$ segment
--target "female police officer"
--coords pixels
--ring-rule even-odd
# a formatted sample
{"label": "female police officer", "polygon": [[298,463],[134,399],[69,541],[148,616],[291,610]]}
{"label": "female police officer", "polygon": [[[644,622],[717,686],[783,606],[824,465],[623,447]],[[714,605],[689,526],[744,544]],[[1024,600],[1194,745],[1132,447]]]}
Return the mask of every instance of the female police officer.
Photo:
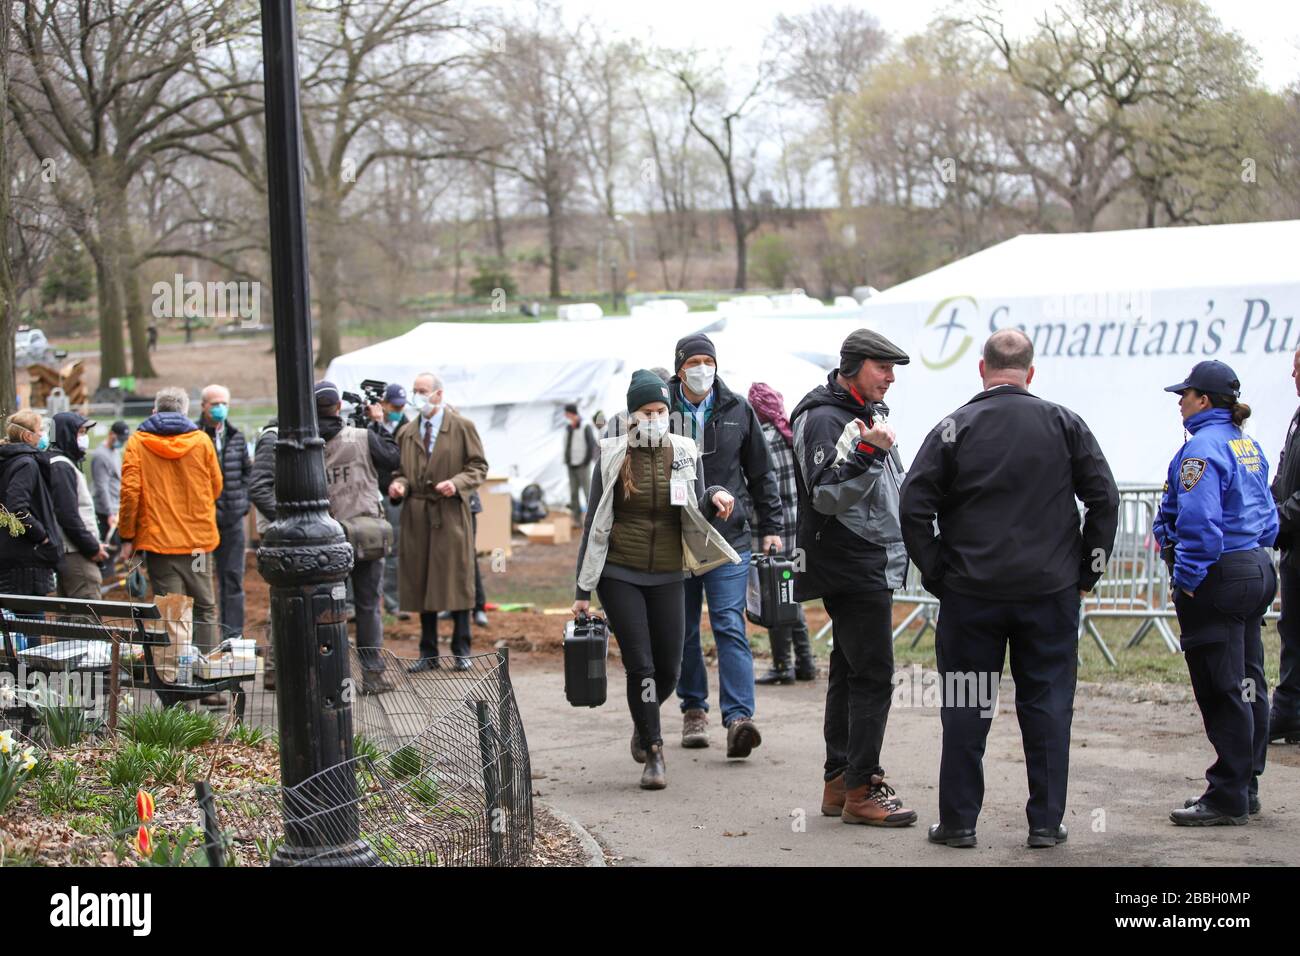
{"label": "female police officer", "polygon": [[1165,492],[1152,529],[1171,568],[1174,601],[1193,690],[1217,759],[1207,770],[1208,790],[1169,815],[1175,824],[1186,826],[1241,825],[1258,809],[1258,775],[1263,771],[1268,740],[1268,701],[1260,629],[1277,587],[1270,552],[1279,524],[1269,489],[1268,465],[1257,443],[1242,434],[1241,423],[1251,414],[1248,406],[1238,402],[1240,384],[1231,368],[1216,360],[1198,363],[1185,381],[1165,389],[1180,395],[1180,409],[1190,438],[1171,461]]}

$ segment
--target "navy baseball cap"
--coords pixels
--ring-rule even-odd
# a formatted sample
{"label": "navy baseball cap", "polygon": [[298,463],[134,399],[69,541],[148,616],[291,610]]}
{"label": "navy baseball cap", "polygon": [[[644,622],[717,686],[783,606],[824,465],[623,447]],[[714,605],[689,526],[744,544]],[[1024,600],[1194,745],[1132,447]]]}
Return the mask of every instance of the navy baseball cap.
{"label": "navy baseball cap", "polygon": [[399,384],[395,383],[391,383],[386,386],[383,398],[385,402],[396,407],[403,407],[407,402],[407,395],[406,390]]}
{"label": "navy baseball cap", "polygon": [[1198,363],[1187,377],[1185,381],[1165,388],[1167,392],[1180,393],[1190,388],[1204,393],[1226,395],[1236,398],[1240,396],[1240,382],[1235,372],[1226,364],[1216,360],[1209,360]]}

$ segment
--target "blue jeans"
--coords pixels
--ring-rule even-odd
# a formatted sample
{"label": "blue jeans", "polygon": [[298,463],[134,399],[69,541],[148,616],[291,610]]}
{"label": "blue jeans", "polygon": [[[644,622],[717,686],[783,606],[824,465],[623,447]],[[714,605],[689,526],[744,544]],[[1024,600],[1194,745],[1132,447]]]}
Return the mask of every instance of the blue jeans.
{"label": "blue jeans", "polygon": [[725,564],[699,577],[689,577],[684,582],[686,627],[681,672],[676,691],[683,711],[690,709],[709,710],[707,671],[700,640],[700,622],[703,596],[707,594],[712,631],[717,650],[722,718],[725,725],[737,717],[753,717],[755,707],[753,657],[747,638],[744,618],[750,551],[739,551],[740,564]]}

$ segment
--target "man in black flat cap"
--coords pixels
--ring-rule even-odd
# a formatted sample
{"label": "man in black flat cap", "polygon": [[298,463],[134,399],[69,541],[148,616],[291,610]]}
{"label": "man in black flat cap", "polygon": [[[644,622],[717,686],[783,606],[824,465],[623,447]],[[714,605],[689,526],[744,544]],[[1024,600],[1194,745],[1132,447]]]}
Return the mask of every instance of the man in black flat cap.
{"label": "man in black flat cap", "polygon": [[902,465],[883,399],[895,379],[894,366],[909,363],[908,355],[876,332],[862,328],[849,335],[842,345],[839,365],[826,382],[805,396],[791,415],[799,506],[797,538],[807,564],[796,580],[796,597],[801,601],[821,597],[833,624],[834,643],[830,661],[824,730],[826,750],[822,812],[848,823],[901,828],[916,822],[916,811],[905,808],[885,780],[880,758],[893,688],[892,591],[903,586],[908,564],[898,520]]}
{"label": "man in black flat cap", "polygon": [[[935,647],[941,687],[943,737],[939,787],[939,822],[929,829],[929,841],[953,847],[972,847],[984,792],[983,757],[1008,644],[1029,789],[1027,808],[1029,847],[1054,847],[1068,838],[1064,824],[1081,593],[1091,590],[1104,570],[1118,527],[1118,490],[1096,439],[1076,413],[1029,393],[1034,371],[1032,341],[1019,329],[1000,329],[988,338],[978,366],[984,389],[933,428],[919,449],[901,492],[901,528],[909,555],[921,572],[923,585],[941,600]],[[1082,527],[1076,498],[1087,507]]]}

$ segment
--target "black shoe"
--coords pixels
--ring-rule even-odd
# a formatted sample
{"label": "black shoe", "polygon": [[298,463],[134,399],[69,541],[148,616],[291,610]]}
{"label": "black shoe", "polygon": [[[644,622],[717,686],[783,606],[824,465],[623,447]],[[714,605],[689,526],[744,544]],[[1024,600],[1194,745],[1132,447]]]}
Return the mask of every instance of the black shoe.
{"label": "black shoe", "polygon": [[795,673],[791,667],[772,667],[764,674],[755,678],[755,684],[766,685],[785,685],[795,683]]}
{"label": "black shoe", "polygon": [[[1252,793],[1248,795],[1248,815],[1256,815],[1260,813],[1262,809],[1260,799],[1257,793]],[[1200,798],[1190,798],[1185,801],[1184,806],[1185,809],[1190,809],[1200,802]]]}
{"label": "black shoe", "polygon": [[383,671],[365,671],[364,676],[362,693],[368,695],[377,695],[391,691],[396,688],[386,677]]}
{"label": "black shoe", "polygon": [[1051,847],[1067,841],[1068,837],[1068,830],[1063,823],[1054,828],[1030,828],[1027,841],[1027,845],[1032,848],[1040,848]]}
{"label": "black shoe", "polygon": [[467,658],[457,657],[453,669],[455,671],[467,671],[471,670],[472,666],[470,662]]}
{"label": "black shoe", "polygon": [[641,788],[651,790],[660,790],[666,788],[665,765],[661,743],[651,744],[647,751],[647,755],[643,772],[640,783]]}
{"label": "black shoe", "polygon": [[1269,733],[1269,743],[1284,741],[1289,744],[1300,743],[1300,717],[1292,717],[1288,719],[1277,718],[1270,714]]}
{"label": "black shoe", "polygon": [[796,681],[803,682],[812,681],[817,678],[817,669],[814,663],[805,667],[796,664],[795,673],[795,677]]}
{"label": "black shoe", "polygon": [[933,843],[945,845],[954,848],[968,848],[976,846],[976,829],[948,828],[941,823],[931,824],[928,833],[928,840]]}
{"label": "black shoe", "polygon": [[1170,813],[1170,818],[1175,825],[1186,826],[1245,825],[1248,821],[1248,815],[1233,816],[1219,812],[1198,800],[1190,807],[1175,810]]}
{"label": "black shoe", "polygon": [[473,615],[473,621],[476,626],[485,628],[491,626],[485,611],[480,609],[475,611]]}
{"label": "black shoe", "polygon": [[408,612],[400,611],[396,614],[399,621],[408,621],[412,619],[412,615]]}
{"label": "black shoe", "polygon": [[441,666],[439,659],[435,657],[428,658],[422,658],[407,667],[408,673],[420,673],[426,671],[438,670]]}

